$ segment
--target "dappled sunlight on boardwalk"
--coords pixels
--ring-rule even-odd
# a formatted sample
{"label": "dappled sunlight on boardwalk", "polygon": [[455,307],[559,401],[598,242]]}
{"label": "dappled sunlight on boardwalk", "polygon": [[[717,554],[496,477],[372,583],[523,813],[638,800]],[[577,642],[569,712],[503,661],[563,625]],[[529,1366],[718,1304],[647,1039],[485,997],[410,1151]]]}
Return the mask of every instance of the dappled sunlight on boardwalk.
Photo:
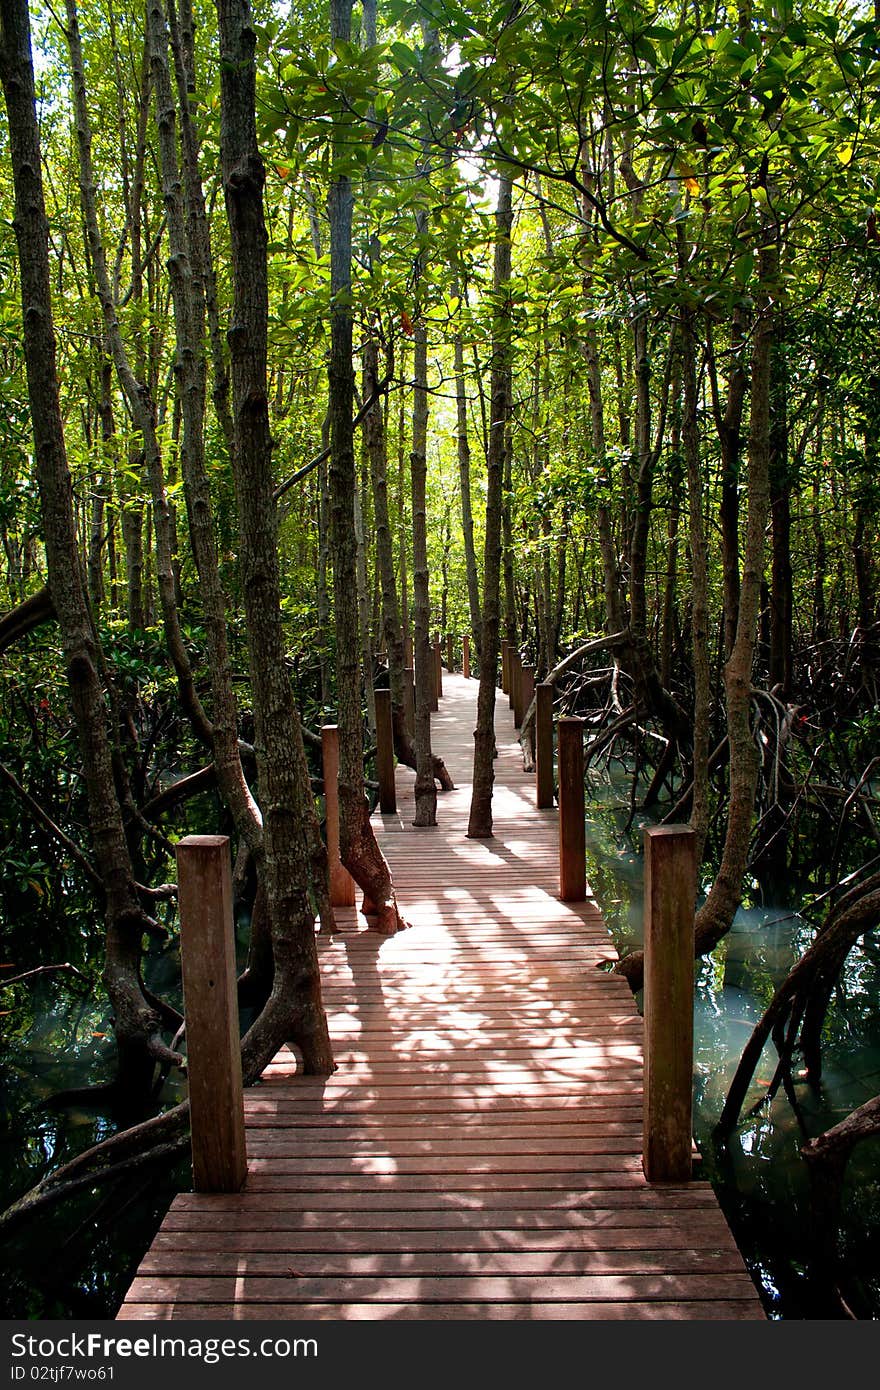
{"label": "dappled sunlight on boardwalk", "polygon": [[648,1187],[641,1168],[642,1025],[625,981],[596,968],[615,954],[596,904],[558,901],[557,813],[534,809],[534,779],[524,772],[506,701],[498,698],[494,838],[466,839],[477,684],[444,673],[444,699],[432,722],[434,740],[457,786],[438,798],[438,827],[412,828],[412,772],[398,768],[398,813],[374,818],[410,928],[392,939],[376,937],[355,910],[339,910],[336,933],[319,939],[324,996],[339,1070],[327,1080],[301,1076],[295,1054],[284,1049],[246,1096],[249,1167],[247,1190],[236,1196],[178,1196],[138,1273],[120,1316],[157,1318],[490,1319],[760,1319],[760,1303],[708,1184]]}

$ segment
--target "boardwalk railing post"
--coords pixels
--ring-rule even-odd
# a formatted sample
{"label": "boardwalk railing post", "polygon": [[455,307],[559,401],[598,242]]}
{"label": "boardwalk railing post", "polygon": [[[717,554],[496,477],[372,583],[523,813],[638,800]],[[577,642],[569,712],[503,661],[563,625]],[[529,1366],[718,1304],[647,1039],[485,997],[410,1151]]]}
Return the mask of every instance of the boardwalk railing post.
{"label": "boardwalk railing post", "polygon": [[469,634],[462,634],[462,663],[463,675],[465,679],[470,679],[470,639]]}
{"label": "boardwalk railing post", "polygon": [[376,759],[380,810],[382,814],[393,814],[396,810],[396,798],[391,701],[391,693],[389,689],[377,689],[374,693],[375,698],[377,750]]}
{"label": "boardwalk railing post", "polygon": [[513,679],[513,699],[514,727],[518,729],[521,727],[524,715],[523,698],[523,665],[520,651],[515,651],[512,671]]}
{"label": "boardwalk railing post", "polygon": [[649,1182],[687,1182],[692,1177],[692,1122],[694,967],[693,927],[696,890],[696,835],[690,827],[673,825],[644,829],[645,868],[644,929],[644,1058],[643,1167]]}
{"label": "boardwalk railing post", "polygon": [[220,835],[188,836],[176,845],[182,970],[186,1021],[187,1063],[194,1191],[200,1192],[238,1192],[244,1184],[247,1170],[244,1121],[229,838]]}
{"label": "boardwalk railing post", "polygon": [[434,653],[436,692],[436,696],[438,701],[443,698],[442,667],[442,658],[441,641],[438,633],[434,640]]}
{"label": "boardwalk railing post", "polygon": [[553,723],[553,685],[543,681],[536,689],[535,742],[536,786],[536,806],[542,809],[552,808],[554,804]]}
{"label": "boardwalk railing post", "polygon": [[514,723],[515,725],[516,693],[520,663],[520,655],[517,648],[512,643],[508,648],[508,693],[509,707],[514,713]]}
{"label": "boardwalk railing post", "polygon": [[560,860],[560,898],[567,902],[583,901],[586,896],[585,820],[583,730],[584,719],[573,717],[562,717],[558,722],[559,834]]}
{"label": "boardwalk railing post", "polygon": [[[520,713],[519,726],[521,727],[534,698],[535,692],[535,667],[531,665],[522,666],[520,681]],[[535,753],[535,725],[533,719],[528,729],[528,739],[533,760]]]}
{"label": "boardwalk railing post", "polygon": [[324,725],[321,731],[327,848],[329,871],[330,898],[332,906],[355,906],[355,883],[348,871],[341,863],[340,856],[338,783],[339,765],[338,725]]}
{"label": "boardwalk railing post", "polygon": [[455,642],[452,634],[447,634],[446,639],[446,667],[448,672],[452,673],[454,670],[454,654]]}
{"label": "boardwalk railing post", "polygon": [[501,644],[501,687],[503,693],[509,694],[510,686],[510,676],[509,651],[510,645],[508,639],[502,639]]}

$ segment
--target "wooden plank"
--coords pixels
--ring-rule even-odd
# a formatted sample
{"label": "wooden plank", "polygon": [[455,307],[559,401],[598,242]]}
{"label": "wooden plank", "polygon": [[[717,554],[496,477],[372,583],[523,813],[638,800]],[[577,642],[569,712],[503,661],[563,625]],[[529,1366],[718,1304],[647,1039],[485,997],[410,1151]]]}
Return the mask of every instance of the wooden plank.
{"label": "wooden plank", "polygon": [[[706,1299],[707,1276],[703,1273],[641,1274],[565,1276],[493,1276],[405,1277],[298,1277],[294,1271],[286,1276],[250,1276],[245,1272],[227,1276],[137,1276],[130,1291],[134,1301],[149,1302],[177,1298],[183,1287],[189,1301],[259,1303],[281,1300],[325,1301],[340,1303],[357,1300],[429,1303],[433,1301],[533,1301],[622,1301]],[[713,1291],[720,1300],[754,1299],[754,1288],[745,1289],[740,1274],[717,1274],[712,1276]]]}
{"label": "wooden plank", "polygon": [[[726,1229],[712,1189],[701,1183],[682,1188],[664,1187],[661,1192],[630,1178],[614,1187],[593,1185],[589,1190],[572,1191],[569,1185],[548,1186],[545,1177],[541,1186],[508,1178],[504,1183],[462,1186],[449,1184],[441,1193],[430,1184],[406,1188],[403,1183],[393,1192],[377,1184],[367,1209],[359,1194],[364,1185],[358,1182],[353,1191],[340,1187],[313,1189],[307,1205],[300,1196],[282,1190],[273,1201],[271,1211],[276,1214],[295,1213],[300,1220],[306,1212],[332,1211],[361,1213],[370,1209],[381,1217],[392,1211],[437,1213],[451,1211],[473,1217],[480,1212],[513,1211],[518,1214],[537,1210],[579,1214],[613,1210],[655,1213],[708,1212]],[[231,1205],[220,1196],[208,1199],[197,1193],[178,1194],[171,1208],[172,1212],[224,1212],[231,1218],[252,1210],[265,1215],[267,1208],[263,1198],[249,1195]]]}
{"label": "wooden plank", "polygon": [[[370,1257],[377,1253],[399,1254],[480,1254],[486,1252],[558,1253],[583,1252],[606,1254],[621,1252],[688,1252],[698,1250],[720,1256],[714,1229],[688,1231],[683,1228],[647,1227],[592,1230],[560,1228],[523,1229],[519,1226],[459,1227],[410,1230],[400,1223],[389,1222],[385,1229],[337,1230],[322,1227],[304,1231],[281,1231],[276,1228],[254,1231],[236,1229],[235,1252],[230,1254],[227,1230],[186,1231],[164,1228],[151,1247],[149,1258],[158,1269],[160,1257],[196,1254],[211,1264],[217,1254],[232,1260],[242,1254],[289,1254],[295,1252],[321,1256],[329,1250],[334,1258],[347,1254]],[[725,1255],[735,1257],[731,1268],[738,1268],[736,1246],[730,1241],[724,1244]],[[220,1265],[214,1265],[212,1273],[222,1273]],[[141,1267],[142,1274],[147,1270],[146,1261]],[[162,1267],[167,1271],[172,1267],[170,1262]]]}
{"label": "wooden plank", "polygon": [[150,1249],[139,1270],[140,1278],[215,1278],[244,1274],[249,1280],[294,1277],[298,1279],[390,1280],[418,1277],[437,1279],[505,1276],[518,1280],[568,1276],[579,1279],[596,1276],[703,1275],[711,1281],[741,1269],[738,1252],[689,1249],[648,1250],[638,1247],[615,1251],[579,1249],[531,1249],[519,1238],[516,1251],[486,1249],[449,1251],[440,1249],[373,1251],[363,1254],[325,1248],[319,1252],[301,1251],[181,1250],[175,1241],[170,1248]]}
{"label": "wooden plank", "polygon": [[[708,1301],[633,1303],[546,1303],[531,1301],[517,1303],[494,1301],[489,1311],[485,1302],[435,1303],[347,1303],[344,1308],[344,1320],[439,1320],[509,1320],[624,1321],[641,1320],[674,1321],[763,1319],[759,1304],[743,1302]],[[338,1305],[324,1303],[204,1304],[175,1301],[164,1303],[127,1303],[117,1316],[124,1320],[252,1320],[309,1321],[341,1318]]]}
{"label": "wooden plank", "polygon": [[194,1213],[166,1218],[152,1248],[160,1249],[169,1241],[175,1249],[228,1250],[231,1236],[239,1253],[262,1249],[295,1250],[351,1249],[363,1252],[433,1248],[451,1249],[481,1249],[481,1241],[501,1241],[504,1248],[557,1248],[557,1243],[574,1250],[582,1240],[588,1248],[667,1248],[735,1249],[731,1235],[719,1229],[713,1213],[689,1213],[687,1222],[667,1223],[668,1212],[632,1224],[645,1213],[624,1209],[600,1214],[629,1220],[629,1224],[580,1220],[581,1213],[541,1211],[523,1213],[488,1211],[474,1213],[446,1212],[363,1212],[255,1213],[231,1220],[226,1213]]}

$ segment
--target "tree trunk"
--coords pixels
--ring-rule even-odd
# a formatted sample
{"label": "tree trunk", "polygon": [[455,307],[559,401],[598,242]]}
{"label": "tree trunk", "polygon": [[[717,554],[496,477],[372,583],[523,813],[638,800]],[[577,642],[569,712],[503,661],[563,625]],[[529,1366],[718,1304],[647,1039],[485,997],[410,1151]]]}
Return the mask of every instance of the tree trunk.
{"label": "tree trunk", "polygon": [[692,806],[690,824],[696,834],[696,862],[701,863],[709,821],[709,774],[710,702],[708,556],[703,516],[703,495],[698,412],[696,346],[692,311],[683,309],[681,319],[682,334],[681,357],[683,392],[682,436],[688,484],[689,530],[691,557],[691,614],[692,660],[694,681]]}
{"label": "tree trunk", "polygon": [[771,688],[785,700],[791,689],[792,662],[793,586],[791,556],[791,491],[792,483],[788,444],[787,365],[783,343],[777,335],[772,348],[771,361],[770,481],[771,550],[769,679]]}
{"label": "tree trunk", "polygon": [[714,410],[721,452],[721,501],[719,514],[722,542],[722,568],[725,659],[730,657],[736,637],[740,588],[739,489],[742,416],[749,381],[742,358],[750,316],[748,309],[738,305],[734,311],[731,326],[731,367],[728,377],[726,405],[722,414],[718,393],[711,333],[709,328],[709,368]]}
{"label": "tree trunk", "polygon": [[[331,450],[329,469],[340,764],[340,851],[343,862],[376,912],[375,928],[383,934],[392,934],[404,924],[398,912],[390,872],[373,833],[363,779],[363,726],[361,710],[359,656],[360,651],[354,535],[354,498],[357,485],[353,431],[354,372],[352,352],[353,313],[351,303],[351,237],[353,196],[348,174],[334,172],[328,195],[331,273],[331,341],[329,367]],[[352,0],[331,0],[331,40],[350,42]],[[344,162],[344,147],[351,129],[343,119],[334,126],[334,161]]]}
{"label": "tree trunk", "polygon": [[43,193],[28,10],[23,0],[0,0],[0,74],[5,96],[15,195],[15,232],[18,247],[26,365],[50,591],[61,630],[68,682],[83,765],[95,862],[104,888],[107,934],[103,978],[112,1003],[119,1054],[119,1084],[124,1091],[146,1096],[155,1060],[179,1064],[182,1059],[161,1042],[159,1014],[145,996],[140,980],[141,940],[148,921],[138,901],[113,774],[104,698],[98,671],[99,660],[76,542],[72,485],[67,461],[59,399],[51,299],[48,227]]}
{"label": "tree trunk", "polygon": [[[471,497],[471,459],[468,435],[467,404],[463,347],[460,333],[456,333],[454,339],[454,365],[456,386],[457,442],[463,539],[465,555],[466,577],[471,629],[477,658],[479,659],[479,636],[481,629],[481,617],[479,585],[474,538],[474,530]],[[456,285],[455,291],[459,296],[464,292]]]}
{"label": "tree trunk", "polygon": [[275,968],[271,997],[242,1042],[246,1068],[265,1066],[285,1039],[299,1044],[306,1072],[325,1075],[335,1068],[322,1001],[315,938],[312,880],[319,875],[326,883],[326,855],[319,854],[316,819],[300,725],[287,670],[282,620],[266,367],[268,306],[267,239],[263,209],[264,169],[256,139],[255,31],[246,0],[217,0],[220,47],[222,172],[231,245],[234,300],[229,336],[232,364],[235,481],[239,516],[240,565],[246,621],[261,804],[263,808],[266,904]]}
{"label": "tree trunk", "polygon": [[211,743],[211,727],[197,694],[193,674],[181,632],[174,585],[172,522],[166,493],[153,396],[148,379],[138,379],[130,363],[118,320],[98,218],[91,127],[87,107],[84,68],[76,0],[66,0],[67,37],[71,60],[80,174],[80,194],[97,294],[101,306],[106,335],[120,385],[128,403],[135,429],[140,433],[151,491],[156,555],[156,573],[167,645],[177,678],[181,701],[197,737],[208,747]]}
{"label": "tree trunk", "polygon": [[[775,245],[763,249],[759,260],[762,291],[757,311],[751,365],[751,407],[748,467],[748,513],[736,639],[724,671],[729,751],[730,785],[727,826],[721,864],[711,889],[695,920],[695,956],[709,953],[729,929],[741,899],[743,877],[748,860],[760,757],[750,726],[751,677],[758,626],[764,558],[764,538],[769,509],[770,358],[774,329],[774,309],[768,286],[774,284],[779,256]],[[625,976],[635,991],[642,986],[643,952],[633,952],[618,963],[615,971]]]}
{"label": "tree trunk", "polygon": [[507,294],[511,274],[512,180],[504,173],[499,177],[493,279],[494,303],[492,357],[490,373],[491,412],[487,464],[487,495],[485,531],[480,674],[477,708],[472,796],[467,834],[469,838],[491,838],[495,743],[494,722],[500,631],[500,573],[502,541],[502,496],[510,399],[512,346],[509,304]]}
{"label": "tree trunk", "polygon": [[[244,775],[239,748],[237,710],[227,638],[226,602],[218,565],[212,500],[205,459],[204,418],[207,393],[207,367],[203,348],[206,313],[205,287],[207,278],[205,261],[210,249],[192,238],[207,236],[202,224],[204,211],[198,167],[190,168],[182,185],[177,157],[176,110],[168,63],[168,36],[161,0],[147,0],[148,33],[159,140],[160,162],[169,246],[168,259],[176,335],[176,371],[182,420],[180,458],[192,550],[199,578],[209,660],[212,700],[212,751],[219,789],[233,819],[236,833],[262,874],[262,818]],[[247,973],[249,997],[262,1001],[271,990],[270,954],[259,949],[252,951]]]}
{"label": "tree trunk", "polygon": [[[415,270],[415,291],[412,448],[410,460],[412,502],[413,586],[413,639],[415,674],[415,720],[414,741],[416,753],[415,812],[413,825],[424,827],[436,825],[436,792],[431,744],[430,717],[435,687],[434,659],[429,634],[430,615],[427,546],[427,505],[426,501],[428,404],[427,383],[427,328],[422,311],[421,283],[424,251],[419,250]],[[427,228],[427,215],[420,211],[416,217],[417,235],[424,238]]]}
{"label": "tree trunk", "polygon": [[[751,687],[765,549],[765,534],[769,507],[771,353],[775,329],[775,314],[770,294],[765,290],[758,302],[750,373],[751,387],[747,485],[748,507],[736,639],[724,670],[729,748],[730,788],[727,826],[721,864],[709,895],[697,915],[695,925],[695,950],[700,956],[711,950],[729,929],[742,895],[742,882],[748,858],[760,756],[750,726]],[[774,282],[778,265],[776,244],[761,251],[760,272],[762,287]]]}

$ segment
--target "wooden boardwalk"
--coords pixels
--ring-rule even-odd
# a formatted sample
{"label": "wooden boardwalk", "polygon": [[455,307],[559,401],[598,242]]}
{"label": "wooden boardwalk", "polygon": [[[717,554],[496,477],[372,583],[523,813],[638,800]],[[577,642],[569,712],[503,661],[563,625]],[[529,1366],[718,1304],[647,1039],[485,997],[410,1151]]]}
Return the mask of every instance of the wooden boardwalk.
{"label": "wooden boardwalk", "polygon": [[295,1056],[283,1051],[245,1097],[249,1162],[247,1190],[236,1196],[179,1195],[174,1202],[126,1297],[120,1319],[762,1319],[759,1300],[709,1185],[648,1186],[641,1169],[642,1025],[626,982],[595,967],[615,954],[595,902],[567,905],[558,902],[557,814],[535,809],[534,776],[524,773],[506,697],[498,696],[494,839],[466,840],[477,683],[444,673],[444,698],[432,722],[435,747],[446,760],[458,788],[438,799],[438,828],[412,829],[412,772],[398,768],[398,814],[375,819],[411,929],[389,940],[376,937],[350,911],[319,950],[338,1071],[326,1081],[297,1076]]}

